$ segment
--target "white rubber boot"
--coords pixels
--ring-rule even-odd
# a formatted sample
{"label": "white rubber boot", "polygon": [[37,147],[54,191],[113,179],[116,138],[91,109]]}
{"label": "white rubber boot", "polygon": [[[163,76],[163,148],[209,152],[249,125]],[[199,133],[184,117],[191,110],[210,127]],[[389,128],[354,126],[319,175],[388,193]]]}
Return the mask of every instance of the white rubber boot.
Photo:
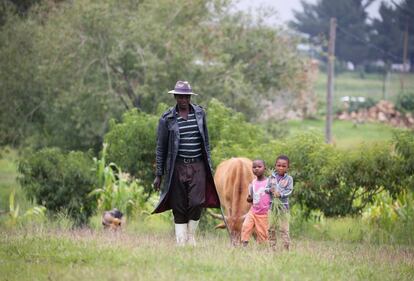
{"label": "white rubber boot", "polygon": [[187,224],[175,224],[175,228],[176,240],[178,246],[183,246],[185,245],[188,238],[187,235]]}
{"label": "white rubber boot", "polygon": [[188,227],[188,244],[192,246],[196,246],[195,233],[198,226],[199,220],[195,221],[196,220],[189,220]]}

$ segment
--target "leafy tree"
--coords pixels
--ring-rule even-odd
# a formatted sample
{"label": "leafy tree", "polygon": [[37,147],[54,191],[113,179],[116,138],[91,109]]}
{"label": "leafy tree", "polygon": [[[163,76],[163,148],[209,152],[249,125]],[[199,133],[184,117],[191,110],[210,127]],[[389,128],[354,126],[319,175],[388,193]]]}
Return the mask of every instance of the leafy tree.
{"label": "leafy tree", "polygon": [[289,24],[294,28],[301,32],[309,35],[312,39],[320,44],[329,37],[329,30],[330,18],[334,17],[337,19],[336,48],[335,52],[337,57],[341,60],[351,62],[355,65],[361,65],[364,61],[368,53],[367,47],[360,41],[368,40],[369,27],[367,23],[367,13],[364,9],[374,1],[352,0],[340,0],[336,1],[324,0],[320,0],[315,4],[311,4],[303,0],[301,0],[303,11],[294,11],[294,20]]}
{"label": "leafy tree", "polygon": [[64,149],[99,150],[110,119],[120,120],[123,112],[136,108],[149,113],[155,111],[159,102],[171,103],[171,96],[167,92],[178,79],[188,79],[200,95],[195,101],[205,105],[213,97],[253,118],[258,114],[256,108],[262,98],[267,98],[285,89],[294,94],[296,89],[300,89],[302,82],[295,81],[294,77],[302,71],[302,61],[295,52],[294,42],[266,26],[253,26],[246,17],[228,14],[225,8],[230,4],[227,0],[215,1],[162,0],[158,1],[124,1],[120,2],[88,0],[84,1],[65,1],[57,6],[46,1],[32,7],[25,18],[21,18],[10,13],[0,31],[0,77],[1,89],[0,144],[30,144],[38,148],[48,146],[58,146]]}
{"label": "leafy tree", "polygon": [[16,15],[8,14],[6,23],[0,29],[0,62],[1,66],[0,71],[0,144],[12,144],[20,143],[23,137],[29,134],[34,134],[37,128],[35,124],[43,123],[44,116],[39,109],[43,106],[43,101],[46,100],[45,94],[41,89],[41,84],[33,77],[37,77],[38,69],[34,67],[39,61],[38,53],[34,50],[36,31],[36,25],[32,22],[22,22]]}
{"label": "leafy tree", "polygon": [[391,2],[396,6],[397,14],[398,12],[399,24],[400,28],[404,33],[406,30],[409,36],[408,39],[408,44],[407,48],[408,56],[411,66],[411,72],[414,72],[414,67],[412,67],[414,64],[414,39],[412,35],[414,34],[414,0],[404,0],[399,3],[395,1]]}
{"label": "leafy tree", "polygon": [[372,49],[371,56],[372,59],[381,59],[388,64],[397,60],[401,58],[400,54],[402,53],[403,39],[403,34],[399,27],[398,11],[394,8],[382,1],[379,11],[380,19],[374,19],[372,23],[373,31],[371,38],[372,43],[379,47],[381,49]]}

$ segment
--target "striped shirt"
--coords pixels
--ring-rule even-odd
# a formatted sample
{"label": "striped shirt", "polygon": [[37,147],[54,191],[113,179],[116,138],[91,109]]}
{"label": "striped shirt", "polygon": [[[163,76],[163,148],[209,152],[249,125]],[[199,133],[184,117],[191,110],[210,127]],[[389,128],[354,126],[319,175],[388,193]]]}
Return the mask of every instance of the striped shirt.
{"label": "striped shirt", "polygon": [[178,154],[179,157],[188,158],[194,158],[202,156],[202,148],[201,144],[202,140],[197,123],[194,112],[188,113],[188,118],[187,120],[177,115],[177,121],[179,128],[179,137],[180,141],[179,145]]}
{"label": "striped shirt", "polygon": [[267,187],[268,190],[274,189],[275,191],[279,192],[280,196],[278,199],[280,200],[286,210],[289,210],[289,201],[288,199],[291,194],[293,190],[293,178],[289,175],[286,173],[282,176],[279,175],[274,171],[269,178],[269,183]]}

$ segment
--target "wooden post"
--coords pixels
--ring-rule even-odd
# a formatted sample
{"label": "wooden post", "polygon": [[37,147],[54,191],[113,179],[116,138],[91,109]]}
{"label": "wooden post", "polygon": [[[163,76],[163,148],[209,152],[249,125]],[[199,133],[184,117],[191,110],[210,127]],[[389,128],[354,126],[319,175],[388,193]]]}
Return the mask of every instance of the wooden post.
{"label": "wooden post", "polygon": [[330,18],[330,31],[328,47],[328,58],[327,71],[328,79],[327,83],[326,110],[326,117],[325,138],[325,142],[329,144],[332,143],[332,133],[333,111],[333,105],[332,103],[334,87],[334,72],[335,52],[335,48],[336,26],[336,18]]}
{"label": "wooden post", "polygon": [[401,91],[404,92],[404,76],[406,72],[407,74],[407,58],[408,40],[408,19],[406,22],[406,26],[404,34],[404,38],[403,55],[403,61],[402,59],[403,67],[401,77]]}

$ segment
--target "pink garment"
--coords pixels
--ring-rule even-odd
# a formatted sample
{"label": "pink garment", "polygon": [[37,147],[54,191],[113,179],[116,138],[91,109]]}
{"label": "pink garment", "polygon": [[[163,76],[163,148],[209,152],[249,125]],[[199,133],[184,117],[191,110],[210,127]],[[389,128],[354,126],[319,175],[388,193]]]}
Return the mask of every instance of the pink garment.
{"label": "pink garment", "polygon": [[271,195],[265,192],[268,181],[266,177],[266,179],[261,181],[253,180],[252,185],[252,190],[249,191],[253,199],[253,204],[251,208],[251,211],[255,214],[267,214],[271,204]]}

